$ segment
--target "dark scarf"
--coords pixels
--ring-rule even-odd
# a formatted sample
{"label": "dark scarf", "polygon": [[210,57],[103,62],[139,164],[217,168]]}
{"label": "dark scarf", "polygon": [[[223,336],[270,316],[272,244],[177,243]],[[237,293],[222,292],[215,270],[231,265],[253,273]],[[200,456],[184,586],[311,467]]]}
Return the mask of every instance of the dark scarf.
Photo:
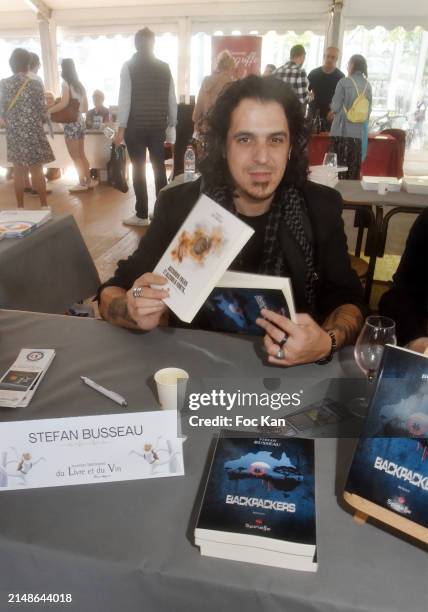
{"label": "dark scarf", "polygon": [[[314,281],[316,277],[312,245],[305,232],[303,222],[303,214],[306,209],[306,203],[301,191],[291,184],[281,188],[276,194],[270,208],[265,232],[264,249],[261,263],[259,267],[259,273],[276,276],[286,276],[286,266],[280,240],[280,234],[281,222],[285,223],[301,249],[306,263],[305,297],[309,306],[313,306],[315,299]],[[203,188],[205,194],[234,214],[237,214],[233,199],[233,195],[228,187],[216,187],[214,188]]]}

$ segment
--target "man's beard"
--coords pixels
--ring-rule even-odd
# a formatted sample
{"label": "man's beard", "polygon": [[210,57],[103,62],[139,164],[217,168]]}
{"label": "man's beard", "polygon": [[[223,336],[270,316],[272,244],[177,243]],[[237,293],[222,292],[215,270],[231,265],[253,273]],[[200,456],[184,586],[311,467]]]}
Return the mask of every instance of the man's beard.
{"label": "man's beard", "polygon": [[[276,188],[271,190],[260,193],[254,193],[245,189],[241,187],[235,192],[238,197],[244,197],[247,201],[249,203],[259,204],[271,198],[275,194]],[[258,183],[259,186],[266,185],[266,189],[268,187],[268,183]]]}

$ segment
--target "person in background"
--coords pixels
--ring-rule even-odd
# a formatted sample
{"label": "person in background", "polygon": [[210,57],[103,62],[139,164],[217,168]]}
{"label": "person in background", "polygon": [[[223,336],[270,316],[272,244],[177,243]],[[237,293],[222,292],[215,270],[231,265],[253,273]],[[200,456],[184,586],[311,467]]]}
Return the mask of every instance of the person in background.
{"label": "person in background", "polygon": [[64,124],[64,137],[67,148],[76,168],[79,178],[79,182],[68,190],[72,193],[77,192],[83,192],[95,186],[98,182],[91,180],[89,163],[86,157],[84,147],[85,125],[82,113],[86,113],[88,109],[88,103],[85,89],[79,80],[73,59],[68,58],[62,60],[61,65],[62,75],[63,81],[61,98],[59,102],[48,108],[50,114],[54,113],[67,107],[71,98],[77,99],[79,103],[79,109],[78,116],[76,121]]}
{"label": "person in background", "polygon": [[175,143],[175,128],[177,120],[177,106],[174,84],[168,64],[154,57],[155,34],[147,27],[136,32],[135,39],[136,54],[123,65],[121,72],[118,111],[118,119],[119,127],[114,138],[114,145],[120,145],[125,139],[133,170],[133,184],[136,200],[136,213],[122,223],[126,225],[146,226],[150,223],[148,211],[148,198],[146,178],[146,150],[148,149],[154,173],[156,196],[167,183],[165,164],[164,142]]}
{"label": "person in background", "polygon": [[[44,90],[44,86],[42,78],[37,74],[41,66],[39,57],[36,53],[30,52],[30,61],[28,75],[29,78],[36,80],[41,84]],[[30,171],[27,171],[25,178],[25,185],[24,192],[37,197],[38,193],[36,189],[33,188],[31,181]],[[52,192],[50,189],[46,189],[46,193],[49,194]]]}
{"label": "person in background", "polygon": [[[218,98],[208,117],[207,155],[200,166],[202,177],[194,181],[177,185],[161,192],[156,204],[153,220],[135,252],[126,260],[120,261],[114,276],[98,290],[101,316],[113,324],[133,329],[151,330],[158,326],[167,308],[162,300],[168,295],[166,279],[151,272],[203,192],[253,228],[255,232],[232,264],[231,269],[244,272],[291,277],[297,312],[296,322],[264,308],[256,322],[265,331],[264,342],[269,362],[281,366],[331,360],[335,349],[354,342],[361,328],[366,309],[363,303],[361,284],[350,265],[342,218],[343,202],[338,191],[308,181],[307,132],[302,106],[291,87],[273,78],[251,75],[229,85]],[[201,310],[192,323],[192,327],[211,329]],[[170,324],[181,325],[170,312]]]}
{"label": "person in background", "polygon": [[18,207],[22,208],[24,204],[25,177],[30,169],[34,188],[38,194],[42,208],[47,207],[45,178],[43,172],[43,164],[48,163],[54,160],[54,156],[44,131],[44,123],[46,119],[46,110],[43,87],[39,81],[28,77],[30,58],[29,52],[20,48],[13,50],[9,63],[14,76],[1,80],[0,85],[0,115],[5,121],[7,148],[7,160],[13,164],[15,193]]}
{"label": "person in background", "polygon": [[391,317],[396,323],[397,337],[399,345],[406,345],[410,349],[423,353],[428,347],[428,209],[424,209],[414,223],[409,233],[404,252],[397,270],[393,278],[392,287],[382,296],[379,306],[380,314]]}
{"label": "person in background", "polygon": [[109,109],[104,106],[104,101],[105,97],[103,92],[97,89],[93,93],[92,99],[93,99],[94,108],[88,111],[86,115],[86,127],[89,129],[93,128],[97,129],[101,129],[101,124],[109,122],[110,114]]}
{"label": "person in background", "polygon": [[272,75],[275,70],[276,70],[276,66],[273,64],[267,64],[265,67],[263,74],[264,77]]}
{"label": "person in background", "polygon": [[309,86],[309,90],[312,94],[309,106],[311,116],[314,118],[318,110],[321,122],[321,131],[330,131],[333,115],[330,109],[330,105],[336,89],[337,83],[346,76],[336,67],[339,55],[339,49],[336,47],[328,47],[325,51],[323,65],[311,71],[308,76]]}
{"label": "person in background", "polygon": [[293,46],[290,51],[290,60],[273,72],[273,76],[291,85],[304,108],[304,113],[306,110],[306,106],[309,100],[308,85],[308,79],[305,71],[302,67],[306,57],[306,52],[304,47],[298,44]]}
{"label": "person in background", "polygon": [[[348,170],[339,174],[340,179],[359,180],[362,158],[362,141],[365,135],[365,126],[369,118],[372,106],[372,90],[368,79],[367,60],[361,55],[352,55],[348,63],[348,76],[341,79],[338,83],[330,106],[334,116],[330,132],[331,142],[331,151],[337,153],[338,166],[347,166]],[[358,95],[363,93],[367,99],[369,106],[367,121],[360,123],[355,123],[348,120],[346,113],[352,106]]]}
{"label": "person in background", "polygon": [[40,70],[41,65],[39,57],[36,53],[30,52],[30,61],[28,75],[29,78],[37,80],[41,83],[42,87],[44,88],[43,80],[42,79],[38,74],[39,68]]}
{"label": "person in background", "polygon": [[228,50],[224,50],[218,54],[216,61],[216,67],[212,75],[208,76],[203,79],[197,99],[192,118],[195,125],[195,136],[197,140],[203,142],[206,130],[206,121],[208,113],[225,87],[231,83],[234,79],[235,69],[235,63],[232,55]]}

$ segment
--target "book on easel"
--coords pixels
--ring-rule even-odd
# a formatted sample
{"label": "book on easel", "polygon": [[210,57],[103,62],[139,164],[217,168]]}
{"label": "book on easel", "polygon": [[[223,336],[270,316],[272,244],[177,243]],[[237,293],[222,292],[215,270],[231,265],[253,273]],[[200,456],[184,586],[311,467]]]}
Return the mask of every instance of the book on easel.
{"label": "book on easel", "polygon": [[428,544],[428,357],[405,349],[388,345],[385,349],[363,434],[355,452],[345,488],[343,499],[356,510],[356,519],[362,522],[371,517]]}

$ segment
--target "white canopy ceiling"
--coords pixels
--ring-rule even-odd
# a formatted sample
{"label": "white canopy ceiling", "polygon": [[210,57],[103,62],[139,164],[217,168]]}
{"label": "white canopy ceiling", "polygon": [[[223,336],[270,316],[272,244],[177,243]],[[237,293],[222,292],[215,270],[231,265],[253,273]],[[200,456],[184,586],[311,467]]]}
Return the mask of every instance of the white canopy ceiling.
{"label": "white canopy ceiling", "polygon": [[[51,16],[57,25],[74,32],[79,30],[98,31],[105,27],[108,31],[114,29],[134,29],[142,24],[174,24],[179,19],[190,18],[193,31],[205,31],[210,34],[219,29],[227,32],[235,29],[252,28],[262,32],[271,29],[279,31],[294,30],[300,32],[310,30],[321,33],[325,30],[331,0],[122,0],[53,0],[0,0],[0,28],[2,36],[8,31],[37,28],[37,6],[51,12]],[[362,24],[370,28],[380,24],[389,29],[399,26],[411,29],[418,25],[428,29],[428,13],[426,0],[348,0],[343,0],[343,15],[346,29]]]}

